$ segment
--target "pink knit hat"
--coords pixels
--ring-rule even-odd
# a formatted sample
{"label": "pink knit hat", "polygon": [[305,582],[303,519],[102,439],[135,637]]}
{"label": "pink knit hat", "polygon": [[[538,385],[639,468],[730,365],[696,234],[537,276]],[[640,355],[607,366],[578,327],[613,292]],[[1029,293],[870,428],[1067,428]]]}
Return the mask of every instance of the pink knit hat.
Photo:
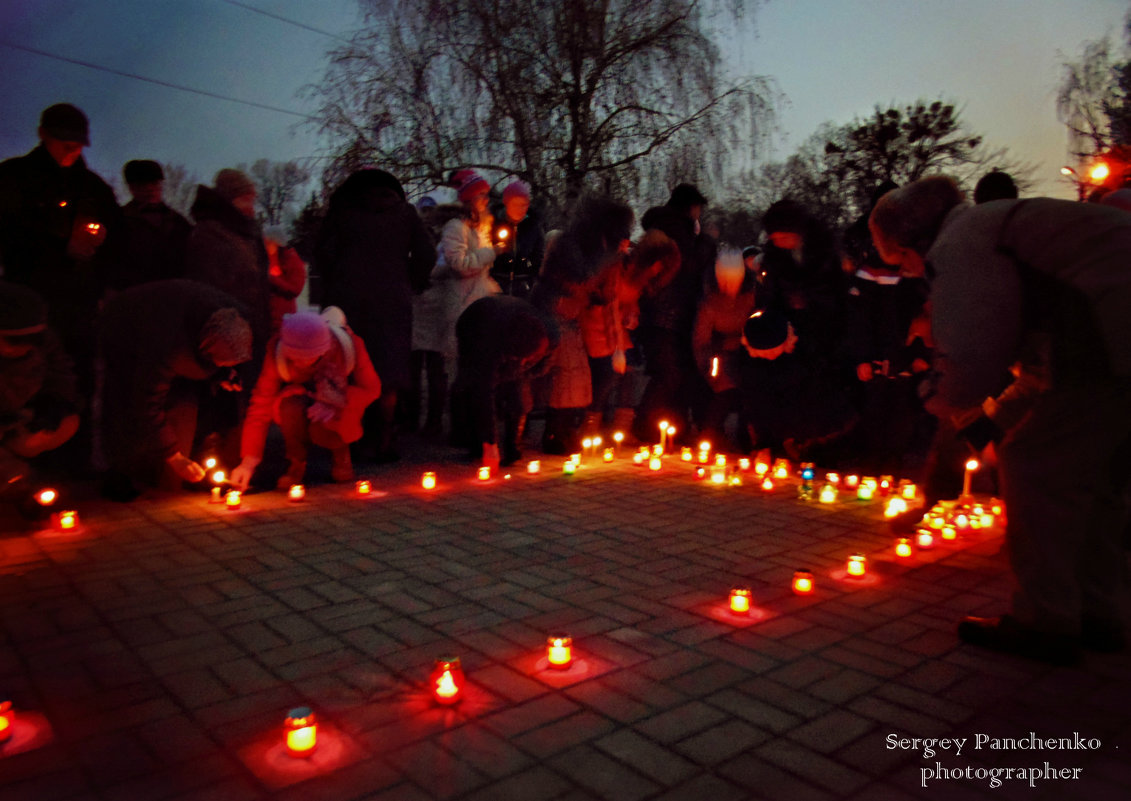
{"label": "pink knit hat", "polygon": [[529,184],[521,180],[515,180],[506,187],[502,194],[502,199],[504,203],[508,202],[510,199],[519,197],[524,198],[529,201],[531,198],[531,188]]}
{"label": "pink knit hat", "polygon": [[279,345],[280,353],[286,358],[298,361],[307,361],[318,358],[328,352],[332,345],[333,337],[326,322],[318,313],[311,311],[301,311],[295,313],[285,314],[282,321]]}
{"label": "pink knit hat", "polygon": [[472,169],[464,169],[455,172],[452,176],[452,185],[457,191],[458,201],[465,203],[469,201],[477,195],[489,191],[489,185],[485,179]]}

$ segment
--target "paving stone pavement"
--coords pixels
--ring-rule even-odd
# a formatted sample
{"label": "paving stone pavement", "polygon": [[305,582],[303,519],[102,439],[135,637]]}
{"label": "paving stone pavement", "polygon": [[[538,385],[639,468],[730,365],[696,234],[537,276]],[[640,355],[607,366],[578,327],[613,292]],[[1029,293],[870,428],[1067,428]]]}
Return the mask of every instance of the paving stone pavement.
{"label": "paving stone pavement", "polygon": [[[572,478],[561,475],[561,459],[543,459],[543,473],[477,482],[471,465],[410,460],[371,472],[376,494],[364,500],[340,485],[311,486],[305,503],[291,505],[278,493],[249,494],[238,512],[210,504],[201,494],[150,498],[125,506],[82,500],[79,533],[13,532],[0,537],[1,688],[45,745],[20,753],[0,749],[0,797],[6,801],[311,799],[529,801],[684,799],[1125,799],[1131,796],[1131,657],[1089,654],[1080,668],[1060,669],[959,646],[953,628],[960,614],[1001,612],[1010,588],[997,530],[896,563],[878,502],[800,502],[793,483],[764,494],[754,483],[721,488],[693,479],[687,465],[671,459],[655,474],[622,457],[610,465],[591,459]],[[291,759],[281,747],[285,712],[309,705],[320,719],[319,748],[310,759]],[[468,680],[461,703],[442,708],[429,696],[428,673],[439,655],[459,655]],[[572,635],[577,663],[570,671],[545,670],[545,637],[559,630]],[[747,619],[726,611],[726,591],[737,584],[752,588],[755,610]],[[904,738],[966,738],[961,755],[948,748],[891,747]],[[862,582],[843,579],[844,559],[856,551],[868,553],[870,577]],[[801,566],[813,570],[818,588],[810,598],[793,595],[789,578]],[[1015,777],[991,787],[992,769],[1041,767],[1035,786]],[[975,748],[976,736],[1025,738],[1013,749]],[[1033,750],[1029,733],[1075,746]],[[1046,778],[1044,767],[1080,769],[1077,779]],[[438,472],[437,490],[419,488],[423,468]],[[963,775],[924,778],[939,767]],[[1100,746],[1078,749],[1076,734]]]}

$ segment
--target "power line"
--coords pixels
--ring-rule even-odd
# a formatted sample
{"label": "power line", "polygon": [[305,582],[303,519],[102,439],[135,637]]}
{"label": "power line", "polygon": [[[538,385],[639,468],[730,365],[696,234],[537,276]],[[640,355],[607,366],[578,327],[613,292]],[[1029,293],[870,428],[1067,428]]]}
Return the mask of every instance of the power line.
{"label": "power line", "polygon": [[236,0],[222,0],[220,1],[285,23],[349,44],[349,40],[334,34],[271,12],[264,10]]}
{"label": "power line", "polygon": [[311,115],[261,103],[250,101],[160,80],[83,61],[9,42],[0,41],[0,46],[22,51],[99,71],[199,95],[272,111],[311,120],[318,119]]}

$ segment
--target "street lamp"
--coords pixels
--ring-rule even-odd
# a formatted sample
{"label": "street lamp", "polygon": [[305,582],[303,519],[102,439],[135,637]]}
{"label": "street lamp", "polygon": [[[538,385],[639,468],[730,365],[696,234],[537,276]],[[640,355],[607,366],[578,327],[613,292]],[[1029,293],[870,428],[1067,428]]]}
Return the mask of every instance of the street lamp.
{"label": "street lamp", "polygon": [[1063,166],[1059,169],[1061,174],[1073,181],[1077,188],[1078,200],[1084,201],[1086,197],[1086,184],[1084,180],[1075,169],[1069,166]]}

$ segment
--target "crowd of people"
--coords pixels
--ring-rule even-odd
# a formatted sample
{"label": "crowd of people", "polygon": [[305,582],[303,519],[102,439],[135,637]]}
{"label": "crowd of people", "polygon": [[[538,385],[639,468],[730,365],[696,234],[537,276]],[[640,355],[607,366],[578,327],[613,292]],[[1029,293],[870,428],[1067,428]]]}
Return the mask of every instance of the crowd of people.
{"label": "crowd of people", "polygon": [[[125,206],[81,158],[90,128],[81,110],[63,103],[43,111],[33,152],[0,163],[0,483],[6,499],[26,504],[37,467],[64,464],[73,472],[99,474],[106,497],[129,502],[151,485],[174,489],[202,481],[206,453],[234,466],[229,481],[237,487],[305,482],[311,446],[329,451],[332,481],[352,481],[355,461],[382,463],[398,459],[397,429],[448,440],[488,467],[509,466],[536,440],[527,422],[541,420],[540,449],[547,454],[577,453],[582,436],[623,431],[635,440],[689,444],[707,439],[720,451],[773,453],[864,473],[924,476],[928,502],[956,495],[964,457],[996,447],[1010,520],[1010,548],[1019,585],[1011,617],[968,620],[959,632],[972,642],[1057,661],[1079,646],[1123,647],[1117,608],[1129,422],[1131,218],[1116,191],[1107,204],[1017,198],[1017,188],[1004,172],[986,174],[969,205],[953,180],[941,177],[877,188],[870,209],[845,231],[833,231],[791,198],[775,202],[762,217],[760,244],[721,245],[703,229],[708,199],[691,183],[677,185],[666,202],[639,215],[615,198],[592,196],[577,200],[560,229],[545,231],[528,183],[508,180],[494,209],[491,184],[472,168],[455,170],[447,182],[455,203],[410,202],[396,177],[380,169],[359,169],[333,191],[313,252],[317,307],[298,309],[307,267],[279,230],[264,230],[256,218],[256,184],[240,170],[224,169],[197,191],[190,222],[163,203],[163,171],[155,161],[130,161],[122,171],[132,198]],[[263,459],[273,423],[284,441],[284,465]]]}

